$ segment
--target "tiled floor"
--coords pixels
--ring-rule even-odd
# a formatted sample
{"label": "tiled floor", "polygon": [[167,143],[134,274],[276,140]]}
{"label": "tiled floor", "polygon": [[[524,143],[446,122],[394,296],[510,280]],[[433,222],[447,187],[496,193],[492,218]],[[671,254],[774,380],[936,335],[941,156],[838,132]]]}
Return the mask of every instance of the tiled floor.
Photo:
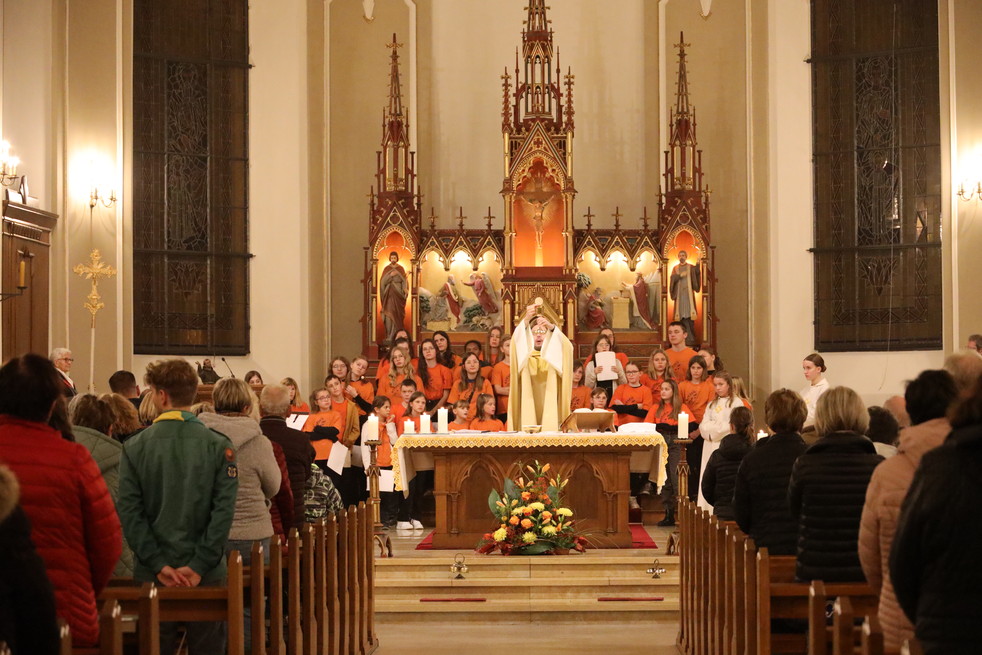
{"label": "tiled floor", "polygon": [[[666,655],[676,653],[675,641],[678,629],[677,621],[648,620],[631,623],[594,621],[583,623],[553,623],[546,620],[530,623],[507,623],[489,620],[486,624],[473,622],[438,625],[431,623],[386,623],[382,620],[376,624],[379,641],[378,655],[522,655],[555,650],[576,655]],[[449,551],[415,551],[415,546],[429,530],[392,534],[394,556],[445,553]],[[665,528],[646,527],[660,548],[656,551],[665,554],[670,530]]]}

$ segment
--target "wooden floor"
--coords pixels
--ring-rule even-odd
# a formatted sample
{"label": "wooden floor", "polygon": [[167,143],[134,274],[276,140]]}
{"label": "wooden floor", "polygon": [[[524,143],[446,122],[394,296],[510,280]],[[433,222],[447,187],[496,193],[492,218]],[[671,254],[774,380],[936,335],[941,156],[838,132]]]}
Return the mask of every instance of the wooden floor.
{"label": "wooden floor", "polygon": [[[420,653],[428,655],[484,655],[510,655],[508,651],[533,652],[557,649],[567,652],[604,655],[625,654],[667,655],[678,653],[675,644],[678,631],[678,612],[651,613],[626,619],[600,612],[586,620],[579,619],[561,620],[547,613],[537,613],[532,620],[513,621],[499,616],[488,615],[487,620],[482,620],[478,606],[472,611],[456,620],[452,615],[442,622],[406,620],[410,617],[380,613],[376,614],[376,627],[379,637],[378,655],[406,655]],[[452,561],[455,551],[416,551],[415,547],[429,531],[399,532],[392,530],[391,535],[395,557],[430,557]],[[645,526],[660,548],[644,551],[592,550],[585,554],[572,556],[599,560],[620,553],[644,554],[652,559],[666,556],[669,529]],[[468,562],[485,558],[501,558],[500,555],[485,556],[470,552],[464,552]]]}

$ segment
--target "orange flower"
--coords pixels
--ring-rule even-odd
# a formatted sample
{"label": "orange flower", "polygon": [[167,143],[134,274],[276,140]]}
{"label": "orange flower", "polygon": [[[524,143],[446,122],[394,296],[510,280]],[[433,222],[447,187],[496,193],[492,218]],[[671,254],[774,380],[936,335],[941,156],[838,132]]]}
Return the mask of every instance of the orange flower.
{"label": "orange flower", "polygon": [[523,513],[527,516],[531,515],[532,514],[534,510],[530,507],[526,507],[523,509]]}
{"label": "orange flower", "polygon": [[526,491],[521,493],[521,498],[526,501],[530,499],[532,494]]}
{"label": "orange flower", "polygon": [[540,515],[543,521],[549,521],[552,517],[552,513],[548,511],[543,511]]}
{"label": "orange flower", "polygon": [[509,519],[509,523],[512,525],[516,525],[520,522],[518,516],[513,516]]}
{"label": "orange flower", "polygon": [[[523,527],[527,529],[532,527],[533,526],[533,522],[529,519],[526,518],[521,521],[522,528]],[[512,518],[516,518],[518,517],[514,517]]]}

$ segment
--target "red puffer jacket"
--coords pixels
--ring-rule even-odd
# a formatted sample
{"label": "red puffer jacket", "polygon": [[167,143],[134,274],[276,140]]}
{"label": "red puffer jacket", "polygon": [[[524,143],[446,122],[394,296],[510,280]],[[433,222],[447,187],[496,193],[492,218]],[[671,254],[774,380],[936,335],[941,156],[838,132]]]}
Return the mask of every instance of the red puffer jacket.
{"label": "red puffer jacket", "polygon": [[98,618],[96,597],[109,580],[121,552],[122,538],[118,516],[100,472],[88,451],[81,445],[64,440],[58,432],[44,424],[23,420],[7,415],[0,415],[0,460],[13,470],[21,485],[21,504],[32,525],[32,539],[45,564],[48,576],[54,588],[58,613],[70,626],[74,646],[92,646],[98,641]]}

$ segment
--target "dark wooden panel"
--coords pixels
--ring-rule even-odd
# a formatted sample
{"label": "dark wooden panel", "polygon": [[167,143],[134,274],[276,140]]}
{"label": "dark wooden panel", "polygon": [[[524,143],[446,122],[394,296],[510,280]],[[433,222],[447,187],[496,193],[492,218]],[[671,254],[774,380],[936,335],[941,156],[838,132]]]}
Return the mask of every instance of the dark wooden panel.
{"label": "dark wooden panel", "polygon": [[27,288],[21,296],[8,299],[2,303],[3,340],[1,357],[3,361],[15,356],[30,352],[47,355],[49,341],[50,247],[51,231],[58,220],[56,215],[14,203],[4,201],[2,236],[3,265],[0,274],[0,288],[4,293],[16,291],[19,277],[19,265],[22,260],[25,264]]}

